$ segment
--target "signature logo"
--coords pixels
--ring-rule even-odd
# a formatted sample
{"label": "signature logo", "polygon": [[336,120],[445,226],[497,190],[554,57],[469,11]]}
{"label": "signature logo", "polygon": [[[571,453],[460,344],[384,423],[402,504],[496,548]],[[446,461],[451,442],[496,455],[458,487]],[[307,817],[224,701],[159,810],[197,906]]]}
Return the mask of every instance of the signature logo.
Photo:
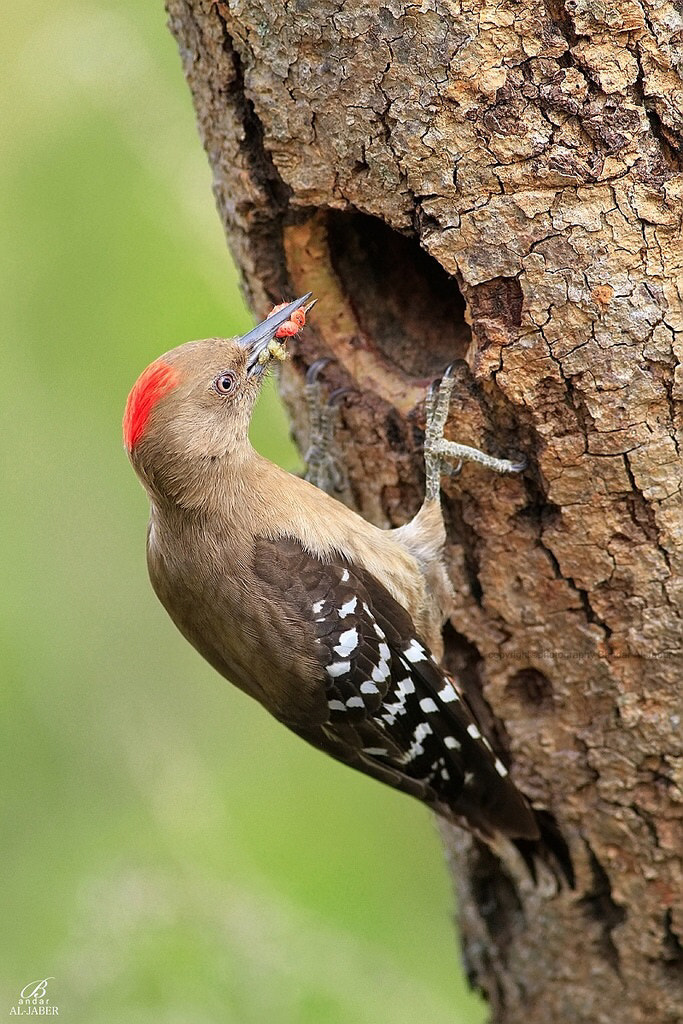
{"label": "signature logo", "polygon": [[23,987],[19,995],[18,1003],[10,1008],[10,1015],[56,1016],[59,1012],[58,1007],[51,1002],[47,995],[48,982],[55,979],[52,976],[30,982]]}

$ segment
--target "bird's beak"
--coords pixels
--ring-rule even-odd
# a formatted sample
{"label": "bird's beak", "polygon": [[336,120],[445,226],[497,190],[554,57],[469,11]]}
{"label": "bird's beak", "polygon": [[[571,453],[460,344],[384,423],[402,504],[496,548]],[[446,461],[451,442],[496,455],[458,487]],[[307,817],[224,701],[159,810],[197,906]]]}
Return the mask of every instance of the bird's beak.
{"label": "bird's beak", "polygon": [[248,377],[263,371],[263,367],[260,358],[274,338],[276,330],[307,302],[312,293],[308,292],[303,296],[289,304],[277,312],[272,314],[250,331],[239,339],[239,344],[248,351],[247,369]]}

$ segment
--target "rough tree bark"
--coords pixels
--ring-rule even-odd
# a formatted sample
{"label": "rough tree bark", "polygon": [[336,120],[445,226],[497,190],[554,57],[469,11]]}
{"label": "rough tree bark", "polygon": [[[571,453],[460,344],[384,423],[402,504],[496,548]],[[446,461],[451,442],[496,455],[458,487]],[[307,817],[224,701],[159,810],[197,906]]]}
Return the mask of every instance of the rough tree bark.
{"label": "rough tree bark", "polygon": [[307,428],[300,414],[303,369],[323,353],[336,357],[325,373],[332,387],[349,385],[338,436],[353,503],[380,525],[401,524],[416,510],[421,493],[420,436],[425,384],[456,356],[466,361],[449,435],[504,456],[524,450],[531,464],[522,478],[497,478],[475,466],[445,485],[449,562],[459,601],[446,635],[448,664],[467,680],[526,794],[553,813],[571,844],[578,890],[551,895],[506,874],[479,846],[450,831],[445,836],[458,884],[467,961],[474,981],[488,995],[495,1020],[528,1024],[681,1021],[683,959],[681,709],[683,558],[679,448],[683,386],[682,218],[683,16],[680,0],[425,0],[419,4],[385,0],[378,9],[357,0],[168,0],[171,27],[178,40],[214,176],[219,209],[256,312],[310,289],[321,299],[313,323],[281,379],[302,442]]}

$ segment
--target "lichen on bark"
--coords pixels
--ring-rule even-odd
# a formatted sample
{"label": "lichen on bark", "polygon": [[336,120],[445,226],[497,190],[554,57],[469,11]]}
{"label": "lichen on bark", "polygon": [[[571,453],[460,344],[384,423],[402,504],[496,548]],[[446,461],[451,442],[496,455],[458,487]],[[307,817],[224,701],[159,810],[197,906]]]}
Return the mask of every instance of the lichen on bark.
{"label": "lichen on bark", "polygon": [[680,1020],[683,1003],[681,699],[683,568],[680,437],[683,390],[682,6],[662,0],[523,0],[362,4],[356,0],[168,0],[171,28],[177,37],[213,172],[217,202],[251,302],[260,314],[280,300],[312,289],[320,300],[313,327],[281,378],[302,443],[307,425],[299,419],[303,369],[321,354],[335,356],[327,378],[350,389],[338,435],[352,499],[363,514],[384,526],[405,522],[418,506],[421,484],[419,449],[424,386],[451,358],[465,359],[451,435],[502,455],[524,450],[530,465],[523,478],[495,478],[472,466],[444,487],[450,541],[447,555],[458,601],[446,636],[448,662],[478,695],[523,791],[553,813],[570,843],[578,877],[577,892],[549,893],[506,875],[480,846],[448,829],[444,836],[458,880],[465,947],[472,978],[490,998],[495,1020],[510,1022],[671,1022]]}

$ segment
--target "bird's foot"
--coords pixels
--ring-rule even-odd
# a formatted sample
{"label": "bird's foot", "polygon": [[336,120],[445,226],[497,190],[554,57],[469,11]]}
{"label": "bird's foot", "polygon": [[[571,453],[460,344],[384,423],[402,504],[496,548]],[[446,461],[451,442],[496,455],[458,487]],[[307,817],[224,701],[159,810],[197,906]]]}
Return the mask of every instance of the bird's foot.
{"label": "bird's foot", "polygon": [[442,474],[455,475],[461,470],[464,460],[477,462],[496,472],[503,473],[519,473],[527,466],[524,459],[516,461],[494,457],[478,449],[448,440],[443,435],[448,416],[451,394],[455,383],[454,370],[455,364],[450,364],[439,381],[432,384],[426,396],[426,425],[424,447],[426,478],[426,500],[437,500],[440,490],[440,482]]}
{"label": "bird's foot", "polygon": [[319,376],[322,369],[333,360],[323,357],[312,364],[306,374],[304,393],[309,415],[309,446],[305,456],[306,468],[305,478],[316,486],[330,494],[340,493],[344,488],[346,480],[342,467],[334,452],[334,436],[339,414],[339,401],[349,389],[341,388],[334,391],[328,396],[324,395]]}

